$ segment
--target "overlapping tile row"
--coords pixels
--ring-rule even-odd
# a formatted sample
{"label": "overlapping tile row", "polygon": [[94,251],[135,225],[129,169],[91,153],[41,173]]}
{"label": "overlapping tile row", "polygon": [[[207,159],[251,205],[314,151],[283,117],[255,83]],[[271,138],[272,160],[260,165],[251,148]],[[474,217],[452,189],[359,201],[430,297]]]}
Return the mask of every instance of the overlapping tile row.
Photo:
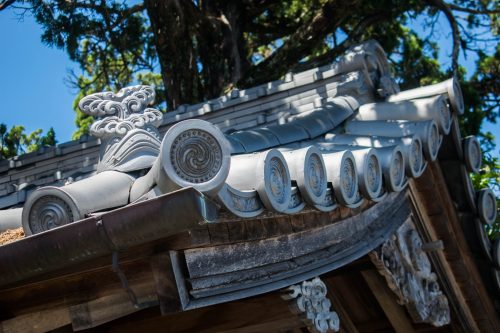
{"label": "overlapping tile row", "polygon": [[[410,178],[420,177],[427,163],[436,160],[442,140],[456,124],[456,115],[463,110],[460,88],[456,80],[451,79],[436,85],[401,92],[390,76],[386,57],[379,45],[372,41],[353,48],[338,63],[322,68],[287,76],[282,80],[243,91],[234,91],[227,96],[194,106],[185,106],[165,116],[148,106],[154,101],[154,90],[146,85],[126,88],[115,94],[109,92],[90,95],[81,100],[79,106],[83,112],[97,117],[90,132],[101,140],[99,163],[91,177],[63,186],[43,186],[29,194],[22,210],[1,212],[3,221],[21,220],[27,234],[35,233],[78,220],[90,215],[187,187],[193,187],[219,203],[221,207],[242,218],[256,217],[266,210],[286,214],[296,213],[308,207],[328,212],[340,206],[359,207],[364,200],[379,201],[388,193],[402,191]],[[470,172],[477,172],[481,162],[481,152],[476,139],[466,138],[463,161]],[[478,202],[485,216],[494,216],[491,200],[483,199]],[[492,193],[488,192],[480,198],[492,198]]]}
{"label": "overlapping tile row", "polygon": [[[370,58],[375,58],[370,63],[384,63],[385,59],[377,59],[384,54],[378,50],[380,46],[375,42],[372,41],[352,49],[349,56],[336,63],[297,74],[287,74],[283,79],[245,90],[234,90],[225,96],[192,106],[183,105],[173,112],[163,115],[162,123],[158,128],[161,137],[173,123],[195,117],[210,121],[226,133],[252,128],[261,125],[282,124],[302,113],[309,112],[325,102],[330,97],[341,95],[357,95],[367,101],[372,101],[371,91],[378,89],[379,84],[369,77],[376,77],[373,65],[368,69],[363,59],[370,53]],[[48,185],[61,186],[68,182],[84,179],[95,174],[100,160],[100,165],[105,167],[107,159],[118,153],[119,145],[108,151],[106,156],[100,153],[101,140],[84,135],[80,140],[61,144],[56,147],[46,147],[36,152],[23,155],[7,160],[0,160],[0,209],[20,207],[35,188]],[[115,103],[132,92],[132,88],[125,88],[116,94],[110,93],[97,94],[87,101],[96,105],[107,99],[113,103],[103,103],[103,111],[92,114],[98,116],[109,115],[121,103]],[[287,142],[294,142],[297,136],[295,131],[289,131]],[[151,140],[155,141],[150,133],[142,133]],[[107,123],[101,123],[102,127],[112,125]],[[388,77],[387,67],[383,74]],[[141,92],[147,97],[148,92]],[[87,110],[88,105],[81,105]],[[131,118],[135,122],[140,120]]]}
{"label": "overlapping tile row", "polygon": [[[242,131],[229,135],[229,141],[243,141],[255,137],[257,142],[258,134],[265,131],[274,134],[273,140],[266,139],[255,149],[260,151],[251,155],[247,154],[240,154],[233,158],[228,184],[240,191],[250,192],[254,190],[260,180],[254,177],[264,178],[268,175],[251,173],[245,168],[256,168],[247,162],[251,159],[257,159],[277,150],[290,156],[303,149],[314,149],[320,153],[316,155],[318,159],[322,159],[322,163],[315,163],[316,167],[297,167],[296,161],[279,157],[279,168],[272,172],[264,184],[271,184],[275,181],[275,191],[269,191],[282,206],[275,205],[268,193],[262,201],[264,208],[282,213],[287,213],[282,196],[290,197],[291,190],[295,184],[304,183],[304,179],[315,179],[305,183],[310,186],[315,185],[319,188],[327,188],[331,190],[329,200],[333,210],[338,204],[350,207],[356,207],[364,200],[379,201],[387,192],[400,191],[406,186],[408,178],[417,178],[423,173],[428,162],[436,161],[443,137],[449,134],[453,121],[452,113],[457,113],[450,107],[454,104],[463,105],[462,101],[451,103],[449,96],[461,96],[460,90],[452,94],[439,89],[447,86],[451,89],[460,89],[453,78],[437,85],[435,89],[423,87],[422,98],[405,100],[399,95],[412,97],[418,94],[419,90],[413,90],[413,95],[406,92],[395,95],[394,102],[381,101],[353,107],[342,122],[342,126],[327,124],[328,117],[325,108],[319,107],[316,111],[294,119],[284,126],[302,129],[310,124],[310,117],[317,121],[315,138],[302,138],[296,142],[285,144],[279,144],[279,133],[274,133],[274,127],[270,126],[252,131],[253,135]],[[481,162],[481,152],[476,138],[470,137],[463,141],[467,148],[464,160],[470,172],[477,172]],[[233,192],[219,198],[230,211],[241,216],[248,216],[249,212],[245,210],[245,201],[250,199],[236,196]],[[307,206],[317,207],[318,203],[311,200],[307,190],[299,186],[300,197]],[[343,114],[337,103],[336,107],[329,109],[334,114]],[[249,210],[258,215],[261,210]],[[313,164],[304,159],[304,165]],[[320,181],[324,183],[320,187],[315,184]],[[429,91],[434,91],[436,95],[430,96]],[[255,194],[250,202],[257,199]],[[248,179],[241,175],[251,175]],[[493,215],[494,208],[489,210]],[[264,148],[272,148],[263,152]]]}

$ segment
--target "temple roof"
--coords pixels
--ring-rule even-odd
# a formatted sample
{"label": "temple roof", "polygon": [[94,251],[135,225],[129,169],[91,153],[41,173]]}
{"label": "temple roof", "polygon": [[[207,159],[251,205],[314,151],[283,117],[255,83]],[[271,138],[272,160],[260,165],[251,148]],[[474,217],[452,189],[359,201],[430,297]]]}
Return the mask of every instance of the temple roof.
{"label": "temple roof", "polygon": [[[402,197],[409,186],[420,187],[418,180],[440,165],[465,233],[472,227],[476,236],[467,235],[470,243],[480,243],[489,262],[478,261],[479,265],[494,274],[496,286],[500,286],[498,241],[493,248],[484,232],[484,224],[491,225],[496,217],[496,198],[490,189],[475,191],[468,174],[480,171],[482,155],[478,140],[473,136],[461,138],[457,120],[464,108],[459,84],[455,77],[433,85],[400,92],[397,84],[391,76],[385,53],[376,42],[370,41],[352,48],[336,63],[304,72],[287,74],[283,79],[245,90],[234,89],[225,96],[194,105],[183,105],[166,115],[148,106],[154,102],[154,88],[143,86],[124,88],[117,93],[107,92],[94,94],[81,99],[79,106],[82,111],[97,118],[90,130],[92,136],[0,162],[0,230],[22,226],[28,238],[0,247],[0,267],[13,273],[0,278],[0,286],[35,277],[37,273],[63,268],[60,263],[80,261],[103,255],[106,244],[88,243],[99,230],[87,230],[85,226],[101,223],[110,243],[117,249],[144,244],[188,230],[193,225],[299,214],[331,213],[341,208],[357,209],[381,206],[389,210],[390,202]],[[55,253],[29,258],[53,241],[70,257],[58,261]],[[172,208],[172,213],[162,210],[165,216],[147,217],[134,214],[142,209],[147,213],[159,205]],[[141,219],[161,219],[169,227],[163,230],[156,222],[139,227]],[[84,234],[89,235],[78,243],[63,242],[72,233]],[[26,260],[24,267],[9,260],[13,253],[22,253]],[[365,254],[381,243],[374,241],[357,254]],[[393,227],[386,225],[377,236],[382,240]],[[199,260],[188,267],[195,278]],[[176,211],[176,202],[192,213]],[[120,227],[116,220],[129,221],[129,225]],[[85,249],[89,255],[76,255],[79,249]],[[123,241],[128,232],[136,235]],[[194,260],[204,253],[192,253]],[[185,225],[170,222],[185,221]]]}

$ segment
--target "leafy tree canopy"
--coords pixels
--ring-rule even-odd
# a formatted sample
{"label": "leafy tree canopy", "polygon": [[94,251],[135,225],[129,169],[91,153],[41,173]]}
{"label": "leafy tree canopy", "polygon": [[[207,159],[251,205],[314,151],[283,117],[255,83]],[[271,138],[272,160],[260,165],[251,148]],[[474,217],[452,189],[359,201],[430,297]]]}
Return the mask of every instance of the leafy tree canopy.
{"label": "leafy tree canopy", "polygon": [[[42,41],[48,45],[67,50],[70,58],[79,64],[82,73],[73,73],[72,83],[79,88],[80,94],[77,99],[89,93],[106,89],[118,89],[133,82],[155,84],[159,93],[159,103],[171,110],[184,103],[193,103],[219,96],[232,87],[244,88],[279,78],[289,71],[297,71],[331,62],[351,45],[370,38],[378,40],[389,54],[402,87],[406,88],[434,82],[450,76],[452,71],[464,78],[465,72],[459,65],[459,52],[478,56],[477,70],[464,88],[470,113],[466,118],[464,129],[469,133],[478,134],[483,118],[493,121],[498,117],[499,57],[500,6],[497,1],[441,0],[403,0],[395,1],[289,0],[197,1],[159,0],[129,1],[47,0],[0,0],[0,10],[11,7],[20,15],[31,13],[43,29]],[[450,68],[441,68],[437,58],[439,49],[436,43],[437,23],[444,18],[448,22],[452,44]],[[425,34],[421,36],[409,28],[409,22],[418,17],[423,18],[427,26]],[[77,115],[78,135],[85,133],[89,121],[81,114]]]}
{"label": "leafy tree canopy", "polygon": [[13,126],[9,131],[6,124],[0,123],[0,159],[13,157],[21,154],[35,151],[44,146],[53,146],[58,142],[55,138],[55,132],[53,128],[49,129],[46,135],[42,135],[42,129],[38,129],[29,134],[25,133],[25,128],[22,126]]}

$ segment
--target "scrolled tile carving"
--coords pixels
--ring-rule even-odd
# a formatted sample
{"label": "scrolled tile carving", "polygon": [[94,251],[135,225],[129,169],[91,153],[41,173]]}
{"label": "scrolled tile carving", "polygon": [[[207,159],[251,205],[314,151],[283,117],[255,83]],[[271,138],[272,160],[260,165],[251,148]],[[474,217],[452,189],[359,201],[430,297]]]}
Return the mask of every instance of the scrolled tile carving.
{"label": "scrolled tile carving", "polygon": [[161,123],[163,115],[160,111],[150,108],[145,109],[143,114],[134,114],[124,119],[116,116],[111,116],[95,122],[90,126],[90,133],[95,136],[101,138],[111,137],[115,135],[122,136],[126,135],[130,131],[134,129],[145,129],[148,125],[157,128]]}
{"label": "scrolled tile carving", "polygon": [[155,92],[152,87],[143,85],[138,85],[121,89],[118,93],[106,92],[92,94],[85,97],[80,100],[79,105],[80,110],[86,114],[96,117],[109,116],[116,116],[121,119],[125,119],[133,113],[140,113],[149,105],[153,103],[155,98]]}
{"label": "scrolled tile carving", "polygon": [[432,272],[431,263],[427,255],[422,249],[422,241],[415,227],[411,221],[407,221],[399,228],[397,232],[370,255],[380,274],[384,276],[390,288],[398,297],[398,302],[406,307],[413,320],[418,323],[427,323],[437,327],[450,323],[450,312],[447,298],[440,289],[436,274]]}
{"label": "scrolled tile carving", "polygon": [[326,286],[320,278],[317,277],[308,281],[304,281],[299,284],[293,285],[284,290],[283,299],[292,301],[291,308],[292,312],[305,315],[305,321],[306,323],[312,331],[323,333],[330,331],[339,331],[340,325],[340,321],[337,313],[330,310],[331,302],[327,297],[327,290]]}
{"label": "scrolled tile carving", "polygon": [[103,140],[104,147],[101,151],[100,161],[98,167],[98,172],[109,170],[114,170],[126,172],[146,168],[151,166],[160,149],[160,137],[157,129],[161,124],[164,115],[158,110],[147,107],[154,102],[155,92],[152,87],[141,85],[121,89],[118,93],[106,92],[92,94],[81,99],[78,106],[82,112],[98,118],[89,128],[91,134]]}

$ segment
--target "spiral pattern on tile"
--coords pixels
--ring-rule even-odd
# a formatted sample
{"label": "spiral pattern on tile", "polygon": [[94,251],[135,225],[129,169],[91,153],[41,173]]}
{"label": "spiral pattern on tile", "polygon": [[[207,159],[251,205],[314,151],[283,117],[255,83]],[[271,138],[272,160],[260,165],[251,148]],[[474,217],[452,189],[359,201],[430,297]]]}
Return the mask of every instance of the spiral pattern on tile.
{"label": "spiral pattern on tile", "polygon": [[72,222],[75,220],[70,207],[65,201],[58,197],[52,195],[48,195],[40,198],[32,205],[29,211],[29,225],[33,234],[52,229]]}
{"label": "spiral pattern on tile", "polygon": [[205,131],[198,129],[190,129],[182,132],[172,142],[170,153],[170,161],[176,174],[182,179],[191,183],[196,184],[209,181],[217,175],[222,166],[222,161],[223,153],[220,145],[213,135]]}

